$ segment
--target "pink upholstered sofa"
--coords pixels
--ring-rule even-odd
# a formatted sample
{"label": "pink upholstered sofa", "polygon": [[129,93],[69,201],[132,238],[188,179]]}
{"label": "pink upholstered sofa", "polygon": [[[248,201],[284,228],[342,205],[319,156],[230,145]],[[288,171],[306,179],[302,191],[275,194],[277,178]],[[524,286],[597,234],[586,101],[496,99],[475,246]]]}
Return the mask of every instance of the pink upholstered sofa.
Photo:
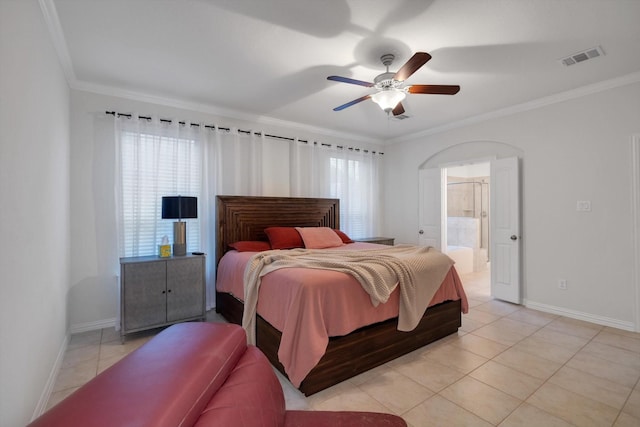
{"label": "pink upholstered sofa", "polygon": [[244,329],[232,324],[196,323],[182,323],[167,328],[145,344],[100,374],[33,422],[30,427],[68,427],[72,426],[115,427],[125,426],[174,427],[204,427],[208,426],[243,427],[294,426],[298,427],[341,426],[348,427],[367,426],[407,427],[403,419],[394,415],[368,412],[287,411],[281,386],[267,358],[255,346],[247,346]]}

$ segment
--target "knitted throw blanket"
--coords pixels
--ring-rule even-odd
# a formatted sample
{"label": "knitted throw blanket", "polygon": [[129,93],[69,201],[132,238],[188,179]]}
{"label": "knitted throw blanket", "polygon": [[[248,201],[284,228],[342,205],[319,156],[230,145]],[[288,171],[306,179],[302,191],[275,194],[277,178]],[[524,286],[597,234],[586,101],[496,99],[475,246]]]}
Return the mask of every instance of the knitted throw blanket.
{"label": "knitted throw blanket", "polygon": [[453,260],[432,247],[426,247],[407,245],[397,245],[389,248],[368,250],[319,250],[301,249],[264,251],[253,256],[244,271],[244,302],[243,327],[246,331],[248,344],[255,344],[255,332],[256,310],[261,277],[277,269],[293,267],[336,270],[352,275],[369,295],[374,306],[386,302],[396,286],[400,285],[400,294],[398,330],[409,331],[414,329],[422,317],[429,303],[453,264]]}

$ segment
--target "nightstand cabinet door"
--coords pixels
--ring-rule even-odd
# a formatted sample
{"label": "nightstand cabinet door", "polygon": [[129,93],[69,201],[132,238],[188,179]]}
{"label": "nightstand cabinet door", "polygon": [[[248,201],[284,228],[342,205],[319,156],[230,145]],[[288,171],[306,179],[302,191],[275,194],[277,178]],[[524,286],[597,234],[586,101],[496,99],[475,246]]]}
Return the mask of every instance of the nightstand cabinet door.
{"label": "nightstand cabinet door", "polygon": [[123,269],[125,285],[123,299],[123,311],[124,329],[128,331],[154,325],[163,324],[166,320],[166,262],[151,262],[124,264]]}
{"label": "nightstand cabinet door", "polygon": [[203,282],[204,278],[203,274],[204,268],[204,256],[192,258],[184,259],[179,262],[167,262],[167,298],[166,302],[167,306],[166,312],[167,322],[172,322],[193,317],[202,316],[204,304]]}

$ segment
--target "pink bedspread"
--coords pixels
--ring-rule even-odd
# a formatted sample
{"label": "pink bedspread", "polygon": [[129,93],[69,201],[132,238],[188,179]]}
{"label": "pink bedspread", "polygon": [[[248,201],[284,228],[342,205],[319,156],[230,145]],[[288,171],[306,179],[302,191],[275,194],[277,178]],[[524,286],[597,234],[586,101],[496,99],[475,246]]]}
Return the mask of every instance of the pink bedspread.
{"label": "pink bedspread", "polygon": [[[284,268],[265,275],[260,286],[257,310],[261,317],[282,333],[278,356],[292,384],[297,387],[325,353],[329,337],[345,335],[363,326],[383,321],[398,316],[399,292],[395,290],[387,302],[374,307],[369,296],[354,277],[348,274],[333,271],[295,268]],[[216,287],[218,291],[231,293],[242,301],[244,296],[243,275],[246,263],[256,252],[244,252],[228,251],[218,264]],[[449,300],[461,300],[462,310],[465,314],[468,310],[467,299],[456,271],[452,268],[431,301],[430,306]],[[359,242],[340,247],[344,249],[379,249],[381,245]]]}

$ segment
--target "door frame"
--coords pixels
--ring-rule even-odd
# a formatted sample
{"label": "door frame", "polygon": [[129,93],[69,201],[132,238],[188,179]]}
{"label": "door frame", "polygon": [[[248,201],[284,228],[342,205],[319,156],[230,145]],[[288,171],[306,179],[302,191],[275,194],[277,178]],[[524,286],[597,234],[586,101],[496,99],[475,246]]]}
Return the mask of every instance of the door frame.
{"label": "door frame", "polygon": [[[487,163],[491,164],[500,158],[512,157],[516,157],[520,165],[523,161],[521,153],[515,154],[509,155],[501,155],[499,158],[498,155],[483,156],[475,158],[469,158],[457,161],[448,161],[430,165],[425,162],[420,169],[439,169],[441,176],[445,175],[444,170],[448,168],[479,163]],[[440,222],[441,226],[440,239],[441,250],[446,244],[446,229],[443,229],[447,222],[443,219],[446,214],[446,195],[442,193],[446,190],[446,179],[441,182],[440,193],[440,197],[442,201],[440,211],[441,218]],[[520,247],[518,263],[519,267],[519,276],[518,281],[520,289],[520,305],[524,299],[523,278],[523,246],[519,237],[518,242]],[[520,211],[518,236],[522,236],[523,218],[521,212],[523,196],[522,170],[520,166],[518,175],[518,195],[520,207]],[[491,270],[499,267],[492,257],[490,267]],[[492,233],[490,233],[489,240],[489,248],[492,247]],[[495,195],[490,192],[489,198],[490,205]],[[491,274],[491,288],[493,291],[493,274]],[[422,183],[420,183],[418,188],[422,189]],[[423,217],[420,212],[419,218]],[[420,204],[419,209],[423,209]],[[421,193],[419,196],[423,197]]]}
{"label": "door frame", "polygon": [[447,243],[447,223],[446,219],[447,213],[447,198],[446,194],[447,186],[447,174],[445,170],[450,168],[483,163],[487,163],[491,164],[491,162],[496,160],[498,156],[487,156],[471,159],[466,159],[462,161],[453,161],[441,163],[436,166],[433,166],[421,168],[421,170],[438,168],[441,172],[442,181],[441,182],[441,220],[442,228],[440,238],[442,251],[446,251]]}
{"label": "door frame", "polygon": [[635,316],[635,331],[640,333],[640,134],[632,135],[631,147],[632,169],[632,191],[633,219],[634,251],[635,255],[634,259],[635,303],[634,318]]}
{"label": "door frame", "polygon": [[[443,164],[439,167],[443,170],[442,177],[443,175],[442,190],[442,206],[443,204],[442,212],[443,218],[448,217],[448,197],[446,194],[448,182],[448,169],[479,164],[488,164],[490,169],[491,162],[496,160],[496,156],[492,157],[488,157],[480,159],[474,159],[466,161],[462,163],[451,162]],[[443,249],[446,249],[448,243],[447,238],[447,227],[448,223],[447,220],[443,219],[443,225],[445,226],[442,233],[443,239]],[[489,254],[490,242],[489,240],[487,243],[487,250]],[[488,202],[490,206],[491,198],[491,193],[489,190],[489,198]],[[489,214],[489,223],[490,221],[490,212]],[[447,173],[443,171],[447,169]]]}

